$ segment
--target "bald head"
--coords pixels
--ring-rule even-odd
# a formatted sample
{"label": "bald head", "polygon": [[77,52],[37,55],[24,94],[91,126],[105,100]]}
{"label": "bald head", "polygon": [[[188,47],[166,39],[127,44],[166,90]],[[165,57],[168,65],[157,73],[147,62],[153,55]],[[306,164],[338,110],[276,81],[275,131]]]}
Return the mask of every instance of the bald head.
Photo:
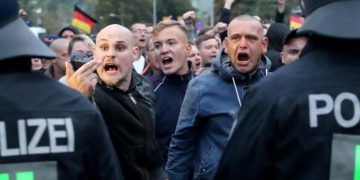
{"label": "bald head", "polygon": [[54,52],[58,54],[59,53],[64,49],[68,49],[68,47],[70,40],[68,39],[60,38],[55,40],[51,43],[50,47]]}
{"label": "bald head", "polygon": [[113,25],[109,25],[102,29],[98,34],[96,38],[96,43],[98,43],[102,40],[110,39],[112,38],[119,37],[122,39],[126,39],[129,43],[130,45],[134,46],[135,44],[135,40],[133,35],[131,31],[127,28],[123,26],[116,24],[111,24]]}

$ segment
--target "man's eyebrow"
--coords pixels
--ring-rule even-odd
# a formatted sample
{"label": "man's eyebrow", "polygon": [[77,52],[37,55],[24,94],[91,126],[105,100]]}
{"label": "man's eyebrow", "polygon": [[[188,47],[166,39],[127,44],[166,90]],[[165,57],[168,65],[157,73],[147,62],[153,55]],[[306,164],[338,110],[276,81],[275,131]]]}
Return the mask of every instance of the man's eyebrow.
{"label": "man's eyebrow", "polygon": [[177,40],[175,39],[177,38],[170,38],[165,41],[168,41]]}
{"label": "man's eyebrow", "polygon": [[[127,44],[127,42],[123,41],[115,41],[115,44]],[[101,39],[98,41],[110,41],[107,39]]]}

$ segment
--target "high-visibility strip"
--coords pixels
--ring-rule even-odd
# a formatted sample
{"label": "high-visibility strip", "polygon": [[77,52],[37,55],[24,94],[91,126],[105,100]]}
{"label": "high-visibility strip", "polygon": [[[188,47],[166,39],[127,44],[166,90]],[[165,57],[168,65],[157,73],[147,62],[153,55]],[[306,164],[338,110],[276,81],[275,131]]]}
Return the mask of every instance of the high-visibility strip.
{"label": "high-visibility strip", "polygon": [[360,180],[360,145],[356,145],[355,148],[355,159],[354,172],[354,176],[353,180]]}
{"label": "high-visibility strip", "polygon": [[91,31],[91,26],[88,24],[81,21],[77,19],[72,19],[72,25],[73,25],[78,28],[81,29],[87,33],[90,33]]}
{"label": "high-visibility strip", "polygon": [[30,171],[26,171],[28,172],[17,172],[16,175],[16,180],[34,180],[34,172]]}
{"label": "high-visibility strip", "polygon": [[10,180],[10,175],[7,173],[0,173],[0,180]]}

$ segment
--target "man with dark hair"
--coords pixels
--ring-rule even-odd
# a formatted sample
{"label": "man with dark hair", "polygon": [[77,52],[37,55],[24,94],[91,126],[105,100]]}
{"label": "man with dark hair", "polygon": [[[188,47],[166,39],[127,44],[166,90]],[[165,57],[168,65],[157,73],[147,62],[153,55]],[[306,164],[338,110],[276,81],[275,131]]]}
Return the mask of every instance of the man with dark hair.
{"label": "man with dark hair", "polygon": [[301,53],[307,42],[307,37],[304,35],[300,35],[297,33],[297,29],[293,29],[295,30],[290,31],[284,40],[283,45],[282,51],[280,52],[281,60],[283,64],[288,64],[295,61],[295,60],[299,59],[299,57]]}
{"label": "man with dark hair", "polygon": [[24,22],[19,17],[17,0],[2,0],[0,4],[0,42],[4,45],[0,46],[0,140],[0,179],[35,179],[58,180],[122,179],[115,153],[103,120],[98,110],[86,99],[80,94],[39,73],[31,73],[31,58],[54,58],[55,54],[44,44],[32,34]]}
{"label": "man with dark hair", "polygon": [[171,140],[166,167],[166,171],[172,180],[194,179],[213,179],[218,163],[228,141],[229,136],[235,120],[234,116],[241,106],[243,102],[243,96],[248,88],[265,76],[268,68],[266,59],[262,54],[266,52],[267,46],[267,39],[263,36],[261,22],[249,15],[243,15],[235,18],[230,22],[227,30],[228,36],[225,40],[224,44],[227,55],[219,56],[212,64],[212,70],[202,72],[199,76],[190,81],[181,109],[177,126]]}
{"label": "man with dark hair", "polygon": [[80,34],[80,31],[75,27],[71,25],[67,26],[60,30],[58,34],[58,37],[61,38],[71,39],[74,35]]}
{"label": "man with dark hair", "polygon": [[304,0],[306,19],[298,33],[309,36],[309,40],[299,60],[281,68],[248,91],[242,111],[238,118],[238,124],[225,151],[219,166],[216,179],[347,179],[359,179],[360,135],[360,93],[359,89],[360,83],[359,69],[360,65],[358,49],[360,42],[360,23],[354,23],[360,16],[360,0]]}
{"label": "man with dark hair", "polygon": [[217,41],[214,36],[210,36],[210,35],[205,34],[201,36],[199,36],[196,40],[196,45],[199,51],[200,55],[202,59],[202,63],[203,67],[209,67],[211,66],[211,62],[215,59],[219,51],[219,45]]}
{"label": "man with dark hair", "polygon": [[137,23],[132,24],[130,28],[136,41],[136,46],[138,47],[139,51],[138,55],[134,60],[133,64],[132,64],[135,71],[138,73],[143,75],[144,74],[144,70],[148,63],[148,62],[143,55],[148,38],[149,33],[148,32],[145,24],[139,22],[135,22]]}

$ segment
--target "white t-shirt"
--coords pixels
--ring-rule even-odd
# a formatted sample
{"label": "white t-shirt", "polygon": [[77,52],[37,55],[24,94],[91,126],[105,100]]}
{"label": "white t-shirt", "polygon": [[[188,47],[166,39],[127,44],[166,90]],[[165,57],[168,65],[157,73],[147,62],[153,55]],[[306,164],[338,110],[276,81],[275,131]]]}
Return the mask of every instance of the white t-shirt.
{"label": "white t-shirt", "polygon": [[142,74],[142,72],[145,66],[145,60],[144,56],[141,55],[140,58],[132,63],[133,67],[137,73]]}

